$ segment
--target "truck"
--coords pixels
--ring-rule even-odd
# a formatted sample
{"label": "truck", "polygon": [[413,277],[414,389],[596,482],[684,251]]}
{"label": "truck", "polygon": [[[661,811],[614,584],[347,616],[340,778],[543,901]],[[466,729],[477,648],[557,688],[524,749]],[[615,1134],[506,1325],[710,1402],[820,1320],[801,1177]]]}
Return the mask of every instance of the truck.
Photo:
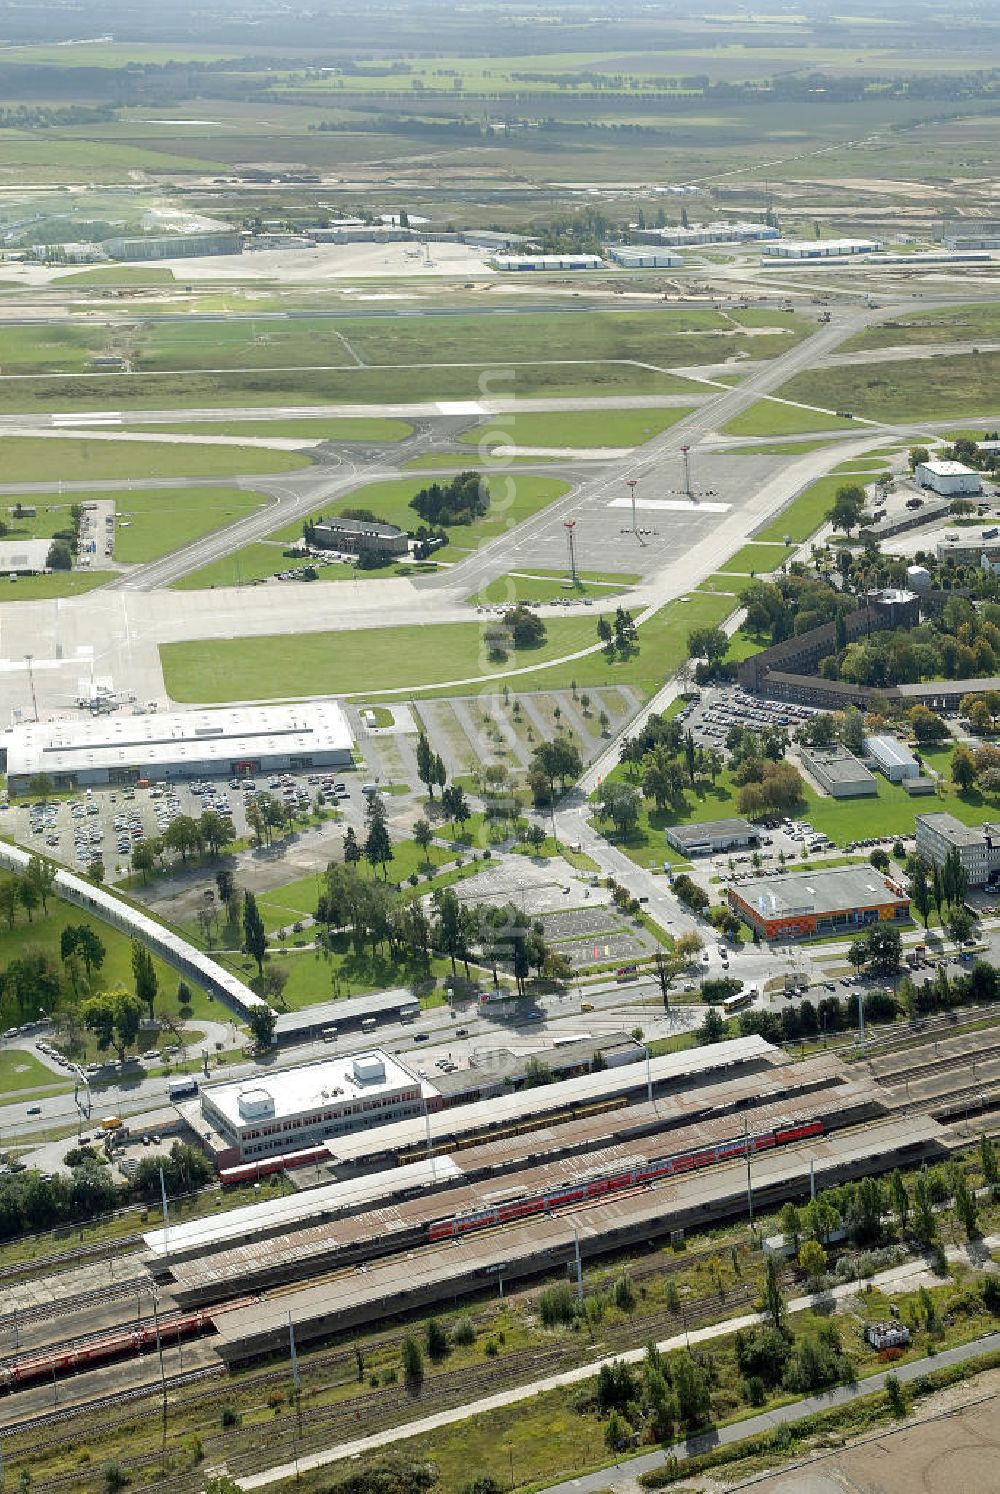
{"label": "truck", "polygon": [[199,1090],[198,1079],[193,1076],[182,1076],[170,1079],[168,1086],[168,1095],[170,1100],[174,1101],[198,1095]]}
{"label": "truck", "polygon": [[363,1033],[369,1033],[374,1031],[377,1025],[377,1020],[373,1017],[368,1017],[363,1020],[361,1024],[361,1029]]}

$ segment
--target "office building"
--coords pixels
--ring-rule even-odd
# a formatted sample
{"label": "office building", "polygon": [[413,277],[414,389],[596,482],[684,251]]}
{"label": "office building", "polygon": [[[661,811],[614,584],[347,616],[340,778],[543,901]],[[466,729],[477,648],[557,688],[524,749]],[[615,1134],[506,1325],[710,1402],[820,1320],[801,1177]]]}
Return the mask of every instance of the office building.
{"label": "office building", "polygon": [[667,827],[664,833],[669,844],[682,855],[689,856],[718,854],[737,849],[755,848],[761,843],[758,829],[739,817],[727,819]]}
{"label": "office building", "polygon": [[1000,881],[1000,825],[985,823],[980,826],[967,826],[947,812],[931,812],[915,816],[917,854],[926,862],[940,867],[951,852],[956,852],[968,878],[969,887],[981,887]]}
{"label": "office building", "polygon": [[982,481],[979,473],[957,461],[930,460],[917,465],[914,475],[918,485],[949,497],[981,494],[982,490]]}
{"label": "office building", "polygon": [[822,789],[835,798],[848,798],[877,795],[877,783],[873,775],[857,757],[845,748],[839,745],[823,748],[813,748],[799,745],[798,754],[806,770]]}

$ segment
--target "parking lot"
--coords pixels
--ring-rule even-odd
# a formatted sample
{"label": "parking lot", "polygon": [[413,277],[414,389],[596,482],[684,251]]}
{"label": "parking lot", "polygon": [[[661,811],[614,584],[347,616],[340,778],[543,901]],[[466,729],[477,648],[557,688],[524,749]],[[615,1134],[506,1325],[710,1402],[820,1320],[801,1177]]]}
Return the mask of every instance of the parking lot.
{"label": "parking lot", "polygon": [[84,873],[96,862],[102,863],[109,878],[126,875],[136,846],[149,838],[166,836],[175,820],[183,816],[197,820],[206,812],[214,812],[225,822],[227,839],[240,839],[253,833],[246,815],[263,794],[279,801],[287,813],[301,815],[313,809],[318,795],[343,809],[350,805],[352,791],[338,769],[336,773],[287,774],[261,779],[233,777],[81,789],[73,798],[44,801],[0,802],[0,828],[29,848],[35,845],[49,855]]}
{"label": "parking lot", "polygon": [[734,726],[760,732],[777,729],[793,731],[816,713],[811,707],[762,699],[745,692],[739,685],[706,687],[682,709],[677,717],[691,733],[697,745],[725,752],[727,735]]}

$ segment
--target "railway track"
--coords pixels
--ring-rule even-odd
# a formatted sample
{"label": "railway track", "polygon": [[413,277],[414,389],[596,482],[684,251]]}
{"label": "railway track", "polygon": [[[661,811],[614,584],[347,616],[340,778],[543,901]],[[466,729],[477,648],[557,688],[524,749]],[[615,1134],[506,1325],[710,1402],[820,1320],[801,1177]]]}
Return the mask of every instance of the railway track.
{"label": "railway track", "polygon": [[887,1069],[876,1074],[877,1081],[882,1084],[890,1084],[927,1077],[934,1073],[947,1071],[960,1066],[967,1068],[970,1063],[978,1064],[1000,1059],[1000,1037],[973,1053],[967,1052],[939,1055],[925,1061],[903,1062],[897,1067]]}
{"label": "railway track", "polygon": [[[407,1423],[418,1406],[422,1414],[459,1405],[478,1394],[522,1384],[628,1348],[649,1337],[674,1336],[749,1306],[752,1288],[743,1285],[676,1313],[665,1309],[611,1326],[601,1324],[597,1341],[566,1340],[549,1348],[534,1348],[475,1367],[464,1366],[429,1376],[417,1391],[397,1383],[326,1406],[305,1406],[285,1423],[285,1446],[303,1453],[373,1430]],[[263,1447],[272,1458],[276,1455],[274,1422],[201,1437],[206,1461],[225,1464],[234,1476],[259,1470]],[[136,1487],[162,1494],[191,1494],[203,1486],[204,1474],[154,1476],[163,1454],[157,1450],[121,1460]],[[199,1404],[218,1403],[220,1370],[207,1369],[167,1379],[168,1393],[194,1383],[197,1392],[174,1405],[187,1414]],[[19,1430],[30,1431],[32,1453],[65,1444],[65,1437],[38,1437],[41,1430],[70,1420],[72,1408],[31,1419]],[[286,1365],[252,1376],[255,1389],[290,1385],[290,1370]],[[46,1490],[73,1489],[78,1472],[47,1477]],[[126,1394],[128,1403],[162,1394],[158,1382]],[[87,1406],[87,1411],[114,1406],[122,1398],[109,1395]],[[104,1423],[110,1427],[134,1422],[134,1410]],[[333,1356],[354,1366],[354,1352]],[[309,1373],[321,1367],[315,1360],[309,1362]]]}
{"label": "railway track", "polygon": [[121,1237],[117,1240],[86,1245],[0,1267],[0,1284],[20,1279],[55,1274],[60,1270],[103,1258],[117,1259],[124,1254],[138,1253],[143,1243],[143,1234],[138,1233]]}

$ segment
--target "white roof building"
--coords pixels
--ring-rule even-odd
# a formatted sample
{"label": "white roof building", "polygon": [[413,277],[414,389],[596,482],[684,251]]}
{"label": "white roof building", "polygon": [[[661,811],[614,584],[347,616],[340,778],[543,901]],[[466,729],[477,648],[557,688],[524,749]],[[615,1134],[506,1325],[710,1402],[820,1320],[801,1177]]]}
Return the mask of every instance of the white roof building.
{"label": "white roof building", "polygon": [[498,254],[491,258],[490,263],[500,272],[553,271],[574,271],[599,269],[604,265],[600,256],[589,254]]}
{"label": "white roof building", "polygon": [[880,241],[865,239],[798,240],[782,239],[763,244],[761,251],[762,257],[802,260],[816,260],[847,257],[878,252],[884,247]]}
{"label": "white roof building", "polygon": [[59,789],[78,785],[219,774],[299,770],[320,766],[350,766],[352,759],[353,738],[344,712],[336,701],[288,705],[218,709],[135,716],[115,715],[19,723],[0,739],[0,751],[6,748],[7,774],[12,793],[20,792],[35,775],[46,774]]}
{"label": "white roof building", "polygon": [[915,479],[921,487],[928,488],[945,496],[972,495],[982,493],[982,481],[979,473],[959,461],[929,460],[916,466]]}
{"label": "white roof building", "polygon": [[377,1049],[367,1053],[328,1059],[239,1081],[201,1088],[201,1107],[204,1118],[245,1161],[291,1152],[340,1136],[425,1114],[428,1101],[437,1101],[437,1091],[387,1054]]}

